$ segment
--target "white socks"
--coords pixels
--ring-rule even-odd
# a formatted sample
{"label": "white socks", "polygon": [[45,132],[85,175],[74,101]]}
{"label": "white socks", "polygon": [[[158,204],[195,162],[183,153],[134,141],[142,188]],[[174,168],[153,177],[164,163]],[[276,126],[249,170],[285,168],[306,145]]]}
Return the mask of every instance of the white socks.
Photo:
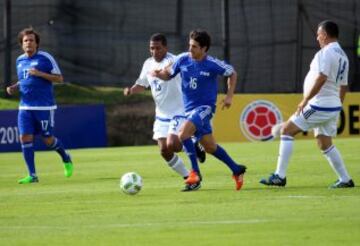
{"label": "white socks", "polygon": [[187,177],[189,175],[189,171],[186,168],[182,160],[179,156],[174,153],[174,154],[173,158],[169,161],[168,160],[168,165],[176,172],[183,177]]}
{"label": "white socks", "polygon": [[286,172],[289,162],[289,160],[292,154],[293,148],[293,144],[294,138],[290,136],[285,135],[281,135],[280,138],[279,154],[277,163],[277,167],[275,173],[276,174],[280,176],[280,178],[285,178],[286,174]]}
{"label": "white socks", "polygon": [[331,145],[327,150],[323,151],[323,153],[325,157],[328,161],[330,165],[338,176],[341,183],[342,182],[347,182],[351,179],[347,171],[344,163],[340,153],[334,145]]}
{"label": "white socks", "polygon": [[[279,178],[286,178],[286,172],[293,149],[293,144],[294,138],[290,136],[285,135],[281,135],[281,139],[280,143],[278,160],[277,163],[277,167],[275,173],[281,177]],[[340,153],[334,145],[333,145],[323,152],[330,165],[337,175],[341,183],[342,182],[348,182],[351,178],[348,173]]]}

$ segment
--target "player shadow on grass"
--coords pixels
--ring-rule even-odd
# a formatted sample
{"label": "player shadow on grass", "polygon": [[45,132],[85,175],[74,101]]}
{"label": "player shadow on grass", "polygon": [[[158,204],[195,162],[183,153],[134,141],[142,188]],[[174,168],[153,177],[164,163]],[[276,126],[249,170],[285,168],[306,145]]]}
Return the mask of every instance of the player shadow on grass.
{"label": "player shadow on grass", "polygon": [[281,191],[282,190],[287,191],[291,190],[290,191],[302,189],[308,190],[315,189],[329,189],[330,183],[328,184],[322,184],[310,185],[290,186],[283,187],[273,186],[264,186],[257,190],[277,190]]}

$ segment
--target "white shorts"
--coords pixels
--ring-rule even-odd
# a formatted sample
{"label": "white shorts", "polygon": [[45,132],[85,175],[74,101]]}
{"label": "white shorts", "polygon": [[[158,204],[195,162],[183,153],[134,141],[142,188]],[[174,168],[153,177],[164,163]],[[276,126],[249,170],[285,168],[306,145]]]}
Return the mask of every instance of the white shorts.
{"label": "white shorts", "polygon": [[186,116],[175,116],[171,119],[164,119],[156,117],[153,127],[153,138],[154,140],[158,140],[160,138],[167,138],[167,136],[171,134],[178,135],[181,126],[184,122],[186,118],[184,117]]}
{"label": "white shorts", "polygon": [[337,122],[339,115],[339,111],[324,111],[320,109],[315,109],[308,105],[307,105],[302,112],[298,115],[294,114],[290,117],[290,121],[291,121],[303,131],[307,131],[313,128],[315,137],[319,135],[323,135],[333,137],[335,137],[337,133]]}

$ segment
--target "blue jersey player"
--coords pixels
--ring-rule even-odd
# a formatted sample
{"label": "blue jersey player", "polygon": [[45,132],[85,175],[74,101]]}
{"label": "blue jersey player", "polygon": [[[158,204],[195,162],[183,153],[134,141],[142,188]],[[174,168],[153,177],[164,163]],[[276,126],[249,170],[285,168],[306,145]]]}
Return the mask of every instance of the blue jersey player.
{"label": "blue jersey player", "polygon": [[226,97],[222,102],[222,108],[229,108],[231,105],[236,83],[237,75],[233,67],[217,59],[207,55],[211,41],[209,34],[205,31],[201,30],[195,30],[190,32],[189,43],[189,52],[184,53],[179,55],[173,65],[165,69],[152,71],[153,75],[162,79],[167,80],[175,76],[180,73],[182,80],[182,89],[186,115],[186,120],[182,126],[179,135],[192,165],[192,170],[186,181],[187,186],[191,185],[198,186],[202,179],[196,157],[196,153],[193,142],[191,140],[191,136],[195,135],[208,153],[213,155],[224,163],[231,169],[236,185],[236,190],[240,190],[243,184],[243,176],[247,167],[242,165],[238,165],[215,140],[212,133],[211,120],[216,109],[217,89],[217,80],[218,76],[224,76],[228,78],[228,89]]}
{"label": "blue jersey player", "polygon": [[62,82],[63,78],[56,62],[50,54],[39,50],[40,38],[39,34],[33,28],[26,28],[19,33],[18,38],[19,43],[24,53],[17,58],[16,64],[18,80],[16,84],[7,87],[7,91],[10,95],[19,90],[20,94],[20,101],[18,117],[18,125],[23,156],[30,174],[17,182],[23,184],[38,182],[38,178],[36,172],[34,158],[34,150],[33,145],[34,135],[41,135],[44,142],[49,148],[57,151],[61,157],[64,164],[64,176],[71,177],[73,170],[73,165],[70,156],[65,150],[62,142],[53,135],[54,121],[54,111],[56,108],[53,92],[53,82]]}

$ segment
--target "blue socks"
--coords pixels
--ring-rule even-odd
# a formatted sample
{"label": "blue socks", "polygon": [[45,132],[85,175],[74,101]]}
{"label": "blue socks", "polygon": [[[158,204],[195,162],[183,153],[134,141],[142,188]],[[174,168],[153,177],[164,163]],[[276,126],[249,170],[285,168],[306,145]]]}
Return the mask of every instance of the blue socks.
{"label": "blue socks", "polygon": [[227,153],[220,145],[217,145],[217,148],[215,152],[211,154],[213,155],[218,159],[225,163],[232,171],[235,175],[236,174],[240,171],[239,168],[239,167]]}
{"label": "blue socks", "polygon": [[[235,163],[234,161],[220,145],[217,145],[217,150],[213,153],[212,153],[216,158],[220,160],[228,166],[234,174],[236,174],[240,172],[240,166]],[[196,151],[194,145],[190,137],[182,142],[188,156],[191,162],[192,168],[193,170],[199,174],[200,174],[200,172],[197,160]]]}
{"label": "blue socks", "polygon": [[34,151],[33,142],[25,142],[21,144],[23,156],[29,172],[30,177],[31,176],[36,177],[35,163],[34,160]]}
{"label": "blue socks", "polygon": [[56,151],[61,157],[64,163],[65,162],[69,162],[71,161],[70,157],[66,152],[62,142],[59,139],[55,138],[54,143],[50,146],[49,147],[50,149],[55,150],[56,150]]}
{"label": "blue socks", "polygon": [[191,138],[189,138],[183,141],[182,142],[186,152],[191,162],[192,167],[193,171],[197,172],[198,175],[200,175],[200,172],[197,160],[196,152],[194,144]]}

